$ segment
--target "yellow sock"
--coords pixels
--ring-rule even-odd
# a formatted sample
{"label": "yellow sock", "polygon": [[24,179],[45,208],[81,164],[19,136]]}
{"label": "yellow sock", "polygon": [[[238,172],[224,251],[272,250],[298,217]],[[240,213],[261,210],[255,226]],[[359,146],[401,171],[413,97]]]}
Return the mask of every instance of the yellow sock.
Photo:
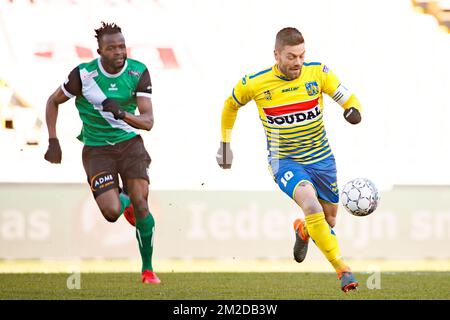
{"label": "yellow sock", "polygon": [[332,234],[329,226],[325,219],[325,216],[323,212],[319,212],[305,217],[307,231],[310,236],[314,241],[318,248],[320,249],[327,259],[333,266],[338,274],[344,271],[350,271],[349,267],[343,262],[340,251],[336,236]]}

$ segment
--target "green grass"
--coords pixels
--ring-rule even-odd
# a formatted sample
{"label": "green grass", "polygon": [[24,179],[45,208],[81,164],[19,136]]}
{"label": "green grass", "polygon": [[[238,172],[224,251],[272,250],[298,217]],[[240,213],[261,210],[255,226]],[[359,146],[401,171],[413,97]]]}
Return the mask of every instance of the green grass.
{"label": "green grass", "polygon": [[159,285],[144,285],[140,283],[140,273],[81,273],[81,289],[69,290],[66,285],[69,274],[56,273],[52,274],[0,274],[0,299],[154,299],[191,300],[202,299],[213,300],[268,299],[272,300],[283,299],[438,299],[450,300],[450,272],[410,272],[388,273],[381,273],[381,289],[367,289],[366,280],[372,275],[355,273],[360,284],[359,291],[346,294],[340,291],[340,284],[335,275],[330,273],[160,273],[159,276],[163,283]]}

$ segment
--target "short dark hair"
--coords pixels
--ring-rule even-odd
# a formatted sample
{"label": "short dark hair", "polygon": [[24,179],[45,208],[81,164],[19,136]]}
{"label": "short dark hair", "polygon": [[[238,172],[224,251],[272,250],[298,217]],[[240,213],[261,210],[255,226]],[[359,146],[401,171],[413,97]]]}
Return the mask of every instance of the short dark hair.
{"label": "short dark hair", "polygon": [[275,47],[276,49],[280,49],[287,45],[291,46],[298,45],[304,43],[304,39],[303,36],[300,31],[295,28],[291,27],[287,27],[282,29],[277,33],[276,38]]}
{"label": "short dark hair", "polygon": [[121,33],[121,28],[117,25],[114,23],[106,23],[102,21],[101,23],[101,27],[97,29],[95,29],[95,37],[97,38],[97,42],[100,43],[101,38],[105,35],[108,34],[112,34]]}

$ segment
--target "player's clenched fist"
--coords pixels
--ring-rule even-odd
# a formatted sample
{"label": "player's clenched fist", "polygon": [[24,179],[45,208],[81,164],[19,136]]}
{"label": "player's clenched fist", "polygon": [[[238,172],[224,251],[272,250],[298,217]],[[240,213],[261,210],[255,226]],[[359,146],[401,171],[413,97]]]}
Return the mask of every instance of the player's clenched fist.
{"label": "player's clenched fist", "polygon": [[115,119],[124,119],[125,117],[125,112],[122,108],[121,110],[119,103],[116,100],[108,98],[102,102],[103,110],[103,111],[110,112],[113,114]]}
{"label": "player's clenched fist", "polygon": [[344,111],[344,117],[349,123],[354,124],[358,124],[361,120],[361,115],[359,111],[355,108],[354,107],[350,107]]}
{"label": "player's clenched fist", "polygon": [[47,151],[44,156],[45,160],[46,160],[52,163],[61,163],[62,155],[62,151],[59,142],[60,141],[56,138],[50,138],[49,141],[49,145]]}
{"label": "player's clenched fist", "polygon": [[220,146],[216,156],[216,160],[219,166],[223,169],[230,169],[231,167],[232,162],[233,158],[233,154],[230,145],[230,143],[222,142],[221,141]]}

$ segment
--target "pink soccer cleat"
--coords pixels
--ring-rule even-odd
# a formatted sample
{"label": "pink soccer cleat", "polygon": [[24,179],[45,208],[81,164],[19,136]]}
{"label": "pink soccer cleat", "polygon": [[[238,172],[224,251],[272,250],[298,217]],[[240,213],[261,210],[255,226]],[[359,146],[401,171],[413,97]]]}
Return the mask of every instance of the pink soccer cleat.
{"label": "pink soccer cleat", "polygon": [[161,282],[161,281],[153,271],[148,270],[144,270],[142,273],[142,282],[146,284],[160,284]]}

